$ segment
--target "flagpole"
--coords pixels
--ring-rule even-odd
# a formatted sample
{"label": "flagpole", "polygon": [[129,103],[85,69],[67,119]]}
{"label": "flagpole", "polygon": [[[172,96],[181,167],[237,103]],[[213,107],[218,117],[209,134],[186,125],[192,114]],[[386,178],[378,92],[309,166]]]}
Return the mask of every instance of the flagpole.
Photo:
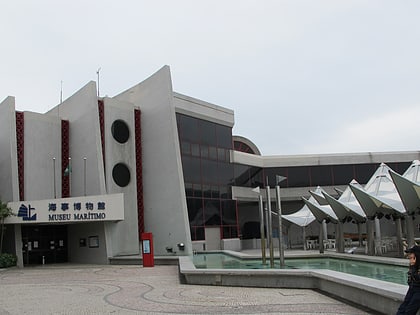
{"label": "flagpole", "polygon": [[99,77],[100,79],[99,75],[101,68],[100,66],[96,72],[97,74],[97,97],[99,98],[100,93],[99,90]]}
{"label": "flagpole", "polygon": [[71,197],[71,186],[72,170],[71,161],[71,157],[69,157],[68,160],[69,177],[69,197]]}
{"label": "flagpole", "polygon": [[54,199],[56,199],[56,174],[55,165],[56,159],[57,158],[53,157],[53,191]]}
{"label": "flagpole", "polygon": [[86,166],[87,158],[85,157],[83,158],[84,162],[84,196],[86,196]]}
{"label": "flagpole", "polygon": [[60,96],[60,104],[62,104],[63,92],[63,82],[61,79],[61,83]]}

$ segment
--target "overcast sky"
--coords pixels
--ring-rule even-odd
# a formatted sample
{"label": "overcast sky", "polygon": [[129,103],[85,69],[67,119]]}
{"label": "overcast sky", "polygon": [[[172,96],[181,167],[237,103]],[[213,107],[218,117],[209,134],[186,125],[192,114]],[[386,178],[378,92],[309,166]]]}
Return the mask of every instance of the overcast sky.
{"label": "overcast sky", "polygon": [[100,1],[14,0],[0,3],[0,101],[10,95],[16,97],[16,110],[46,112],[60,101],[60,87],[63,80],[63,97],[67,98],[88,82],[97,79],[96,70],[100,68],[100,95],[113,96],[142,81],[166,64],[170,66],[175,91],[232,109],[235,113],[234,134],[246,137],[255,143],[264,155],[335,153],[420,150],[420,1],[363,0],[359,1],[239,0]]}

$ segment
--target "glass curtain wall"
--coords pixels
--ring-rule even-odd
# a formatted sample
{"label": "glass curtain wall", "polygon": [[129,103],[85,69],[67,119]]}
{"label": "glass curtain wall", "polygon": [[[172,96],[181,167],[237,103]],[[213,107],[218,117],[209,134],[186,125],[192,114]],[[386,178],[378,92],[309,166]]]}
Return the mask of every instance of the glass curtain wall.
{"label": "glass curtain wall", "polygon": [[[234,170],[235,176],[235,186],[255,187],[260,186],[262,189],[266,184],[266,178],[268,177],[270,187],[275,187],[275,175],[285,176],[287,180],[280,182],[280,187],[285,188],[326,186],[345,185],[349,184],[354,178],[361,184],[366,184],[379,166],[376,162],[371,164],[354,164],[332,165],[299,166],[293,167],[260,168],[244,165],[235,164]],[[386,164],[398,173],[402,174],[410,166],[411,162],[386,163]]]}
{"label": "glass curtain wall", "polygon": [[221,238],[233,238],[238,237],[238,229],[237,206],[236,201],[231,199],[231,187],[234,181],[233,164],[230,164],[230,151],[233,147],[232,140],[232,128],[204,120],[177,113],[177,121],[180,144],[189,219],[192,240],[205,240],[205,227],[214,226],[219,226],[221,231]]}

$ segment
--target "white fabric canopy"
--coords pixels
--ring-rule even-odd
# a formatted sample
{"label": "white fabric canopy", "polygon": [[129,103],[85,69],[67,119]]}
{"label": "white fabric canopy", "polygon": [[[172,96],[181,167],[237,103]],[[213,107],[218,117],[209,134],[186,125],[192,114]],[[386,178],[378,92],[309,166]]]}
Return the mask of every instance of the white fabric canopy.
{"label": "white fabric canopy", "polygon": [[301,209],[296,212],[292,214],[286,215],[282,215],[282,218],[286,219],[286,220],[299,226],[304,227],[308,225],[314,221],[315,217],[306,205],[304,205]]}
{"label": "white fabric canopy", "polygon": [[386,214],[394,214],[401,215],[407,213],[404,207],[395,185],[389,173],[391,170],[386,164],[382,163],[368,182],[363,189],[354,185],[350,184],[350,188],[355,195],[358,201],[361,205],[364,211],[368,217],[372,217],[379,213]]}

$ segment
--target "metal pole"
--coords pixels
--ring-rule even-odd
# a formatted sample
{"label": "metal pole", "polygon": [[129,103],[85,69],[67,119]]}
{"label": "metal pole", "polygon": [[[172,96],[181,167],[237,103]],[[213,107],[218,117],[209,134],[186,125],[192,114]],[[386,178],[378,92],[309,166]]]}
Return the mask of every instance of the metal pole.
{"label": "metal pole", "polygon": [[101,67],[99,68],[98,69],[96,73],[97,73],[97,84],[98,82],[97,86],[98,84],[97,89],[98,89],[97,91],[97,95],[98,99],[100,95],[99,88],[99,81],[100,77],[99,79]]}
{"label": "metal pole", "polygon": [[283,237],[282,224],[282,214],[281,205],[280,190],[280,186],[276,184],[275,188],[276,192],[277,206],[278,219],[279,229],[278,235],[279,243],[279,250],[280,264],[280,268],[283,268],[285,264],[284,257]]}
{"label": "metal pole", "polygon": [[72,179],[72,172],[71,157],[68,158],[68,162],[69,178],[69,197],[71,197],[71,193],[72,189],[71,191]]}
{"label": "metal pole", "polygon": [[87,158],[85,157],[83,158],[84,162],[84,196],[86,196],[86,162]]}
{"label": "metal pole", "polygon": [[57,158],[53,157],[53,191],[54,199],[56,199],[56,174],[55,165],[56,159]]}
{"label": "metal pole", "polygon": [[271,203],[270,188],[267,183],[266,190],[267,201],[268,219],[269,222],[268,227],[268,238],[269,242],[270,260],[270,267],[273,268],[274,266],[274,253],[272,235],[272,222]]}
{"label": "metal pole", "polygon": [[266,244],[265,239],[264,226],[263,199],[261,193],[258,197],[259,205],[260,226],[261,248],[262,258],[262,263],[265,264],[266,264]]}

